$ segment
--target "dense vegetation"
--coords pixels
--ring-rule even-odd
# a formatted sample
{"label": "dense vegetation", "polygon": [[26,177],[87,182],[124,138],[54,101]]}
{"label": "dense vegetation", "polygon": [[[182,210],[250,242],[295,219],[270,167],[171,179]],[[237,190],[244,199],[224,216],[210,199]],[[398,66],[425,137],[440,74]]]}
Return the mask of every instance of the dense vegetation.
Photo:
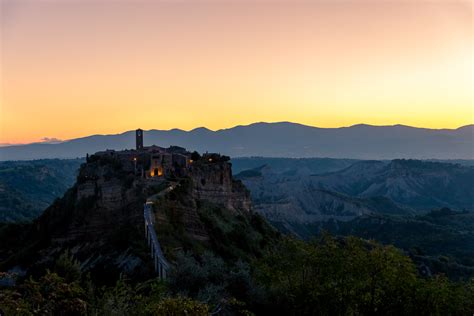
{"label": "dense vegetation", "polygon": [[315,231],[327,230],[335,234],[346,236],[352,235],[368,239],[374,239],[385,244],[392,244],[406,250],[416,262],[425,266],[427,274],[441,272],[454,279],[474,277],[474,213],[465,211],[459,212],[445,208],[438,210],[434,210],[428,214],[416,216],[389,216],[380,214],[360,217],[348,222],[329,221],[319,225],[306,228]]}
{"label": "dense vegetation", "polygon": [[165,256],[172,259],[179,256],[175,249],[200,255],[209,252],[216,254],[228,262],[233,262],[240,259],[248,261],[252,258],[261,255],[263,250],[274,242],[281,235],[257,213],[236,214],[221,206],[205,201],[196,201],[191,198],[192,190],[189,180],[181,180],[179,186],[164,197],[155,203],[155,209],[159,210],[156,214],[159,222],[157,231],[158,237],[164,247]]}
{"label": "dense vegetation", "polygon": [[61,160],[57,159],[50,160],[18,161],[12,161],[0,162],[0,222],[11,222],[28,221],[35,218],[57,198],[62,196],[66,190],[74,184],[78,168],[83,161],[82,159]]}
{"label": "dense vegetation", "polygon": [[441,275],[430,278],[419,277],[412,261],[396,248],[354,238],[339,239],[323,234],[320,238],[307,242],[290,238],[280,238],[264,250],[261,255],[245,260],[227,261],[221,256],[208,252],[197,254],[189,252],[179,252],[175,260],[176,266],[167,282],[153,280],[137,283],[122,275],[113,285],[99,287],[92,282],[90,275],[81,273],[80,264],[67,253],[63,254],[52,268],[39,278],[27,278],[14,288],[1,290],[0,306],[7,315],[61,314],[72,315],[206,315],[210,312],[221,315],[277,314],[292,315],[470,315],[474,309],[474,281],[454,283]]}

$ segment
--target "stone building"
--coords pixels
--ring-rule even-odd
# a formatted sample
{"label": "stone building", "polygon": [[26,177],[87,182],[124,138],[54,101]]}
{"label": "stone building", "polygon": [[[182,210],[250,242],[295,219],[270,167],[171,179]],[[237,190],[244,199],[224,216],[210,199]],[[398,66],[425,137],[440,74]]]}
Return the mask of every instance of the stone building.
{"label": "stone building", "polygon": [[175,176],[180,177],[185,176],[189,163],[191,154],[184,148],[176,146],[170,146],[169,148],[165,148],[154,145],[146,147],[143,146],[143,131],[139,128],[136,132],[136,150],[137,152],[134,159],[138,162],[143,170],[144,177],[149,178],[163,178]]}
{"label": "stone building", "polygon": [[142,150],[144,146],[143,145],[143,130],[139,129],[137,129],[136,132],[136,150]]}
{"label": "stone building", "polygon": [[[192,168],[193,162],[191,153],[184,148],[177,146],[171,146],[167,148],[154,145],[148,146],[143,146],[143,130],[137,129],[135,134],[136,136],[136,150],[127,150],[117,151],[108,149],[104,151],[98,152],[93,156],[120,162],[121,168],[126,171],[135,173],[135,175],[152,180],[158,180],[173,177],[184,177],[189,175]],[[220,155],[216,154],[209,154],[205,153],[201,160],[207,163],[217,162],[222,159]],[[96,159],[91,156],[91,160]]]}

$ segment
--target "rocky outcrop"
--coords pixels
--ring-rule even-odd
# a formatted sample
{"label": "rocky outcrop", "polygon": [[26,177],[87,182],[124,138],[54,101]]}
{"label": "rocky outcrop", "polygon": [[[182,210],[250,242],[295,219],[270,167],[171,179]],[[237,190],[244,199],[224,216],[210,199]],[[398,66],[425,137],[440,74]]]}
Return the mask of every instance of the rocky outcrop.
{"label": "rocky outcrop", "polygon": [[214,204],[220,205],[236,213],[243,212],[251,212],[251,204],[250,193],[240,181],[233,179],[232,175],[231,164],[227,162],[207,163],[203,162],[192,166],[190,170],[190,176],[193,181],[193,194],[196,199],[208,201]]}
{"label": "rocky outcrop", "polygon": [[173,189],[161,199],[155,202],[156,229],[159,236],[165,230],[179,230],[192,239],[200,241],[209,241],[209,235],[199,214],[200,210],[207,207],[215,207],[228,210],[235,215],[239,214],[247,216],[252,213],[250,193],[240,181],[233,179],[232,175],[231,164],[225,159],[216,159],[211,162],[204,158],[198,161],[194,161],[188,172],[188,177],[183,178],[173,185]]}
{"label": "rocky outcrop", "polygon": [[108,271],[112,273],[124,272],[129,273],[142,273],[151,269],[147,264],[147,253],[141,253],[140,243],[134,242],[143,240],[143,205],[146,199],[148,187],[145,179],[135,175],[118,164],[107,160],[96,160],[82,165],[80,169],[76,184],[60,199],[56,201],[35,221],[32,236],[38,242],[36,246],[36,263],[32,266],[46,266],[67,249],[78,259],[82,262],[82,269],[90,271]]}
{"label": "rocky outcrop", "polygon": [[78,181],[69,194],[56,204],[47,209],[37,222],[37,229],[47,234],[59,242],[100,241],[106,239],[109,235],[114,234],[114,227],[120,227],[124,225],[139,226],[141,222],[140,209],[145,199],[144,184],[142,179],[131,176],[121,169],[108,164],[102,165],[98,162],[83,164],[78,177]]}

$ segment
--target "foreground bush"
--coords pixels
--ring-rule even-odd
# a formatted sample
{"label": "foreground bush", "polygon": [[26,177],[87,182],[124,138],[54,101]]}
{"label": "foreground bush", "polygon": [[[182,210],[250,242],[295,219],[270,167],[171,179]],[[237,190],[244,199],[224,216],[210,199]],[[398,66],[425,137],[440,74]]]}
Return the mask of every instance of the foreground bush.
{"label": "foreground bush", "polygon": [[296,315],[470,315],[474,310],[474,283],[455,283],[442,276],[426,280],[418,277],[413,261],[394,246],[384,246],[374,242],[367,242],[352,236],[341,241],[329,236],[324,236],[320,239],[308,243],[288,237],[278,244],[256,263],[256,278],[267,290],[266,309]]}
{"label": "foreground bush", "polygon": [[471,315],[474,310],[474,280],[467,282],[454,282],[441,275],[430,278],[420,278],[411,259],[394,246],[387,246],[353,237],[340,239],[325,235],[317,240],[306,242],[291,238],[281,238],[257,258],[247,261],[228,262],[208,251],[200,255],[180,252],[175,261],[176,266],[167,283],[154,279],[139,284],[121,276],[113,286],[96,287],[88,275],[82,275],[78,262],[67,253],[59,258],[52,272],[47,272],[38,279],[28,278],[14,288],[0,290],[0,310],[9,315],[210,315],[348,315]]}

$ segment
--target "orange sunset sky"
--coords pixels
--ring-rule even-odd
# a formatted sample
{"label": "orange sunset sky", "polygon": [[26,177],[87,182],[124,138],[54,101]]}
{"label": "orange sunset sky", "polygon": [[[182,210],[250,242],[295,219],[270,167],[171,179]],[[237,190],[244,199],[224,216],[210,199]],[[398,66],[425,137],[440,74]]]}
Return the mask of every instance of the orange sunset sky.
{"label": "orange sunset sky", "polygon": [[471,1],[438,0],[368,1],[364,0],[264,1],[232,1],[170,0],[166,1],[68,0],[1,0],[1,70],[0,143],[21,143],[38,141],[44,137],[66,139],[95,134],[117,133],[140,127],[144,129],[190,129],[201,126],[217,129],[260,121],[290,121],[321,127],[336,127],[364,123],[378,125],[402,124],[433,128],[454,128],[473,123],[473,10]]}

